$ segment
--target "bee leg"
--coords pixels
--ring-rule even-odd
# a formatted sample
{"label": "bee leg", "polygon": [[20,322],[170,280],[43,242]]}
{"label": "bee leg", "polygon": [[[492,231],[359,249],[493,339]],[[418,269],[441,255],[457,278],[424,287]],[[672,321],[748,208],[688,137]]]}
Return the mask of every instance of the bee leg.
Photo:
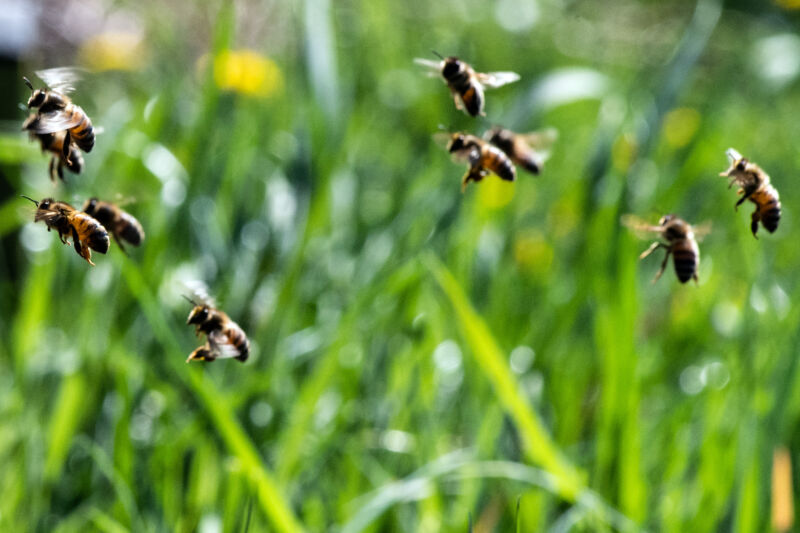
{"label": "bee leg", "polygon": [[123,245],[116,232],[112,232],[112,236],[113,236],[115,242],[121,250],[126,256],[128,255],[126,250]]}
{"label": "bee leg", "polygon": [[466,172],[462,179],[462,185],[461,192],[464,193],[466,188],[470,181],[478,182],[482,180],[484,176],[484,174],[479,167],[475,167],[473,166]]}
{"label": "bee leg", "polygon": [[66,129],[66,132],[62,147],[62,156],[65,161],[69,160],[70,148],[71,138],[70,131]]}
{"label": "bee leg", "polygon": [[663,273],[667,265],[669,256],[672,248],[666,247],[667,249],[666,253],[659,270],[653,280],[652,283],[654,283],[658,281]]}
{"label": "bee leg", "polygon": [[760,219],[758,208],[752,213],[751,218],[751,230],[753,235],[757,240],[758,223]]}
{"label": "bee leg", "polygon": [[56,157],[54,156],[50,158],[49,169],[49,173],[51,181],[55,183],[56,179],[56,172],[55,165]]}
{"label": "bee leg", "polygon": [[95,266],[95,265],[91,260],[91,251],[88,246],[83,246],[79,238],[77,231],[73,225],[72,230],[72,234],[73,242],[76,252],[87,261],[90,265]]}
{"label": "bee leg", "polygon": [[664,246],[661,242],[655,241],[657,242],[652,243],[650,247],[640,254],[639,259],[643,259],[649,255],[658,248],[660,247],[664,247]]}

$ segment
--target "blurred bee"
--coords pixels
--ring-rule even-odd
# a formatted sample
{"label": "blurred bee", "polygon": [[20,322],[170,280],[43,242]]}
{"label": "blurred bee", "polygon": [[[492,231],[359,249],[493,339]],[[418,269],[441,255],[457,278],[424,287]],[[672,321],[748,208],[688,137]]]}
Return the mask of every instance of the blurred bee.
{"label": "blurred bee", "polygon": [[138,220],[131,215],[112,203],[100,201],[96,198],[91,198],[83,204],[82,211],[98,220],[112,235],[115,241],[123,252],[127,254],[121,240],[123,240],[135,246],[139,246],[144,239],[144,231]]}
{"label": "blurred bee", "polygon": [[549,148],[557,137],[557,131],[553,129],[525,134],[518,134],[510,130],[496,126],[486,132],[484,136],[485,140],[501,149],[516,164],[520,166],[530,173],[537,175],[541,172],[542,167],[547,157]]}
{"label": "blurred bee", "polygon": [[187,362],[196,361],[212,361],[222,358],[234,358],[242,362],[246,361],[249,355],[249,341],[244,331],[223,312],[215,308],[210,300],[203,299],[199,302],[185,296],[188,301],[194,305],[187,320],[187,325],[195,325],[195,332],[199,337],[200,333],[206,333],[207,341],[204,345],[197,348],[187,357]]}
{"label": "blurred bee", "polygon": [[77,70],[70,68],[57,68],[35,72],[44,81],[47,87],[35,89],[27,77],[22,78],[32,93],[27,103],[28,108],[36,110],[37,119],[31,123],[27,129],[36,134],[45,134],[66,131],[64,143],[68,146],[73,141],[79,149],[87,153],[91,151],[95,142],[95,133],[90,119],[82,109],[71,101],[67,94],[74,90],[72,84],[78,79]]}
{"label": "blurred bee", "polygon": [[640,255],[638,259],[643,259],[649,255],[658,248],[666,248],[666,254],[658,272],[653,280],[654,283],[659,279],[665,270],[670,253],[673,255],[673,261],[676,274],[680,282],[684,283],[691,279],[698,281],[697,272],[700,256],[696,238],[706,234],[711,230],[708,224],[695,228],[675,215],[669,214],[660,218],[658,225],[652,225],[632,215],[623,216],[622,221],[624,225],[638,233],[654,232],[659,234],[667,243],[656,241]]}
{"label": "blurred bee", "polygon": [[449,153],[460,161],[465,161],[470,165],[462,180],[462,193],[470,181],[480,182],[488,173],[494,173],[502,179],[508,181],[514,181],[516,177],[516,170],[510,158],[499,148],[490,144],[478,137],[458,132],[450,134],[442,132],[433,136],[439,144],[444,144]]}
{"label": "blurred bee", "polygon": [[65,143],[67,132],[63,131],[52,133],[34,133],[38,119],[38,114],[31,114],[23,125],[23,130],[29,130],[31,139],[39,140],[43,151],[51,152],[51,158],[49,166],[49,172],[51,180],[55,182],[56,177],[64,181],[63,167],[78,175],[83,170],[84,162],[82,155],[74,143]]}
{"label": "blurred bee", "polygon": [[751,217],[751,232],[757,239],[758,222],[760,221],[766,230],[772,233],[777,229],[781,215],[781,205],[778,192],[771,184],[769,176],[757,165],[744,158],[736,149],[730,148],[726,152],[732,166],[726,171],[719,174],[730,179],[729,188],[735,183],[740,186],[738,194],[742,196],[735,205],[736,210],[747,198],[755,204],[756,208]]}
{"label": "blurred bee", "polygon": [[451,92],[457,109],[462,110],[472,116],[485,115],[484,110],[485,99],[484,94],[484,88],[497,88],[520,79],[519,75],[513,72],[499,72],[483,73],[477,72],[467,63],[453,56],[445,58],[435,52],[434,53],[442,60],[438,62],[415,57],[414,62],[440,74],[443,78]]}
{"label": "blurred bee", "polygon": [[107,252],[110,244],[108,234],[104,227],[96,220],[88,214],[78,211],[66,202],[55,201],[49,197],[38,202],[26,196],[22,196],[34,203],[37,208],[33,222],[44,221],[49,231],[54,228],[58,233],[62,243],[69,244],[66,239],[71,235],[73,245],[77,253],[93,266],[95,265],[91,260],[91,249],[103,254]]}

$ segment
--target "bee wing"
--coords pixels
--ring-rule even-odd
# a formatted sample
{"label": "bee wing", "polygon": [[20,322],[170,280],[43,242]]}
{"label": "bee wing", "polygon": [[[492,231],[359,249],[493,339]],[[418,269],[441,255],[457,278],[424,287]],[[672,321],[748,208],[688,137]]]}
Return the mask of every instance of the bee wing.
{"label": "bee wing", "polygon": [[189,293],[191,293],[193,300],[197,303],[215,308],[216,308],[216,303],[209,293],[208,286],[203,282],[199,280],[189,280],[182,283]]}
{"label": "bee wing", "polygon": [[451,152],[451,158],[454,162],[459,163],[466,163],[473,167],[480,159],[480,150],[475,147],[470,147],[472,148],[467,148],[453,152]]}
{"label": "bee wing", "polygon": [[208,334],[208,341],[207,343],[211,350],[215,353],[217,358],[234,358],[241,355],[240,351],[229,341],[228,337],[219,330],[214,330]]}
{"label": "bee wing", "polygon": [[437,145],[443,148],[447,148],[448,145],[452,137],[452,133],[441,131],[432,135],[432,138]]}
{"label": "bee wing", "polygon": [[549,128],[524,134],[520,134],[520,136],[531,148],[540,153],[549,152],[557,139],[559,135],[558,130],[554,128]]}
{"label": "bee wing", "polygon": [[77,106],[74,107],[80,112],[75,112],[67,114],[59,110],[44,114],[30,124],[30,131],[41,134],[60,132],[77,126],[82,121],[83,111]]}
{"label": "bee wing", "polygon": [[660,226],[651,224],[645,220],[635,215],[629,214],[621,216],[621,223],[640,238],[646,239],[650,237],[649,233],[656,232],[661,232],[663,228]]}
{"label": "bee wing", "polygon": [[517,73],[509,71],[499,71],[501,72],[480,73],[476,73],[476,76],[479,82],[484,86],[488,88],[497,88],[510,83],[518,81],[520,77]]}
{"label": "bee wing", "polygon": [[441,71],[441,62],[422,58],[414,58],[414,63],[428,69],[427,76],[434,77],[440,75]]}
{"label": "bee wing", "polygon": [[692,229],[695,237],[697,240],[701,240],[712,231],[712,225],[711,221],[704,221],[703,223],[696,225],[692,225]]}
{"label": "bee wing", "polygon": [[726,152],[726,154],[728,158],[730,163],[734,163],[739,160],[743,157],[737,150],[733,148],[729,148]]}
{"label": "bee wing", "polygon": [[48,87],[63,94],[67,94],[73,92],[75,88],[74,86],[83,76],[84,71],[76,67],[60,67],[36,71],[36,75],[45,82]]}

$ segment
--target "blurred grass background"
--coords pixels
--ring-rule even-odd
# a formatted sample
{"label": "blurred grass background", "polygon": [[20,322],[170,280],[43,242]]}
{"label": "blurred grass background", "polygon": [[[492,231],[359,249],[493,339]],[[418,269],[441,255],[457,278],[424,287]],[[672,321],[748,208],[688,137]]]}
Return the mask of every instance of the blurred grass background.
{"label": "blurred grass background", "polygon": [[[474,531],[762,531],[792,527],[771,518],[773,451],[782,445],[795,460],[800,438],[798,371],[798,247],[793,245],[799,124],[800,23],[794,2],[614,1],[478,0],[397,3],[319,0],[161,3],[157,2],[11,2],[30,23],[15,53],[5,49],[3,63],[0,204],[0,528],[5,531],[467,531],[471,516]],[[37,69],[76,64],[90,69],[74,98],[103,129],[83,173],[55,186],[48,181],[47,158],[18,130],[28,92],[20,79]],[[430,140],[439,125],[478,133],[495,123],[523,131],[555,126],[561,134],[542,176],[508,184],[492,178],[459,194],[462,169]],[[20,194],[81,202],[88,197],[136,200],[125,207],[145,225],[146,241],[127,258],[114,247],[91,268],[39,224]],[[671,265],[660,282],[650,285],[660,260],[636,261],[646,245],[619,226],[619,215],[632,212],[655,221],[666,212],[715,226],[701,246],[700,286],[678,284]],[[187,326],[182,281],[206,281],[223,309],[249,333],[254,350],[248,363],[184,364],[185,356],[200,343]],[[516,70],[523,80],[487,94],[487,117],[476,120],[457,112],[442,81],[425,77],[411,62],[433,51],[460,56],[480,70]],[[728,166],[723,152],[731,145],[766,169],[781,194],[784,212],[777,234],[749,234],[750,203],[734,213],[735,194],[717,174]]]}

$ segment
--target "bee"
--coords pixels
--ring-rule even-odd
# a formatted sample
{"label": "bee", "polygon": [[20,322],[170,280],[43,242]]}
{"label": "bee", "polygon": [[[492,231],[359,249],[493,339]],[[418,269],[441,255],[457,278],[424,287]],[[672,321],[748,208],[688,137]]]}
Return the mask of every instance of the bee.
{"label": "bee", "polygon": [[477,72],[467,63],[452,56],[446,58],[437,53],[432,52],[442,60],[438,62],[420,58],[415,58],[414,62],[440,74],[451,91],[457,109],[462,110],[472,116],[485,115],[484,110],[485,99],[484,94],[484,88],[497,88],[520,79],[519,75],[511,71],[483,73]]}
{"label": "bee", "polygon": [[638,257],[643,259],[659,248],[666,248],[666,254],[658,272],[653,280],[654,283],[660,278],[666,267],[670,254],[672,254],[675,271],[680,282],[685,283],[690,279],[698,280],[697,273],[700,257],[699,249],[696,238],[707,234],[711,227],[707,224],[695,228],[675,215],[669,214],[660,218],[658,225],[652,225],[632,215],[627,215],[622,218],[623,224],[638,233],[654,232],[659,233],[661,237],[667,244],[660,241],[655,242]]}
{"label": "bee", "polygon": [[115,204],[108,202],[99,201],[97,198],[91,198],[83,204],[82,211],[93,217],[101,223],[112,235],[115,241],[123,252],[127,254],[121,240],[123,240],[135,246],[139,246],[144,239],[144,231],[138,220]]}
{"label": "bee", "polygon": [[187,325],[195,325],[195,334],[205,333],[207,337],[207,342],[193,351],[187,359],[187,363],[193,361],[213,361],[220,358],[234,358],[242,362],[248,359],[250,346],[248,338],[242,329],[223,312],[215,308],[210,301],[204,300],[199,302],[184,296],[194,306],[187,319]]}
{"label": "bee", "polygon": [[51,133],[34,133],[38,119],[38,114],[31,114],[23,125],[23,130],[29,130],[31,139],[37,140],[41,143],[42,151],[51,152],[51,158],[49,166],[49,172],[51,180],[55,182],[56,177],[64,181],[63,167],[78,175],[83,170],[84,162],[82,155],[74,143],[65,143],[67,131],[62,131]]}
{"label": "bee", "polygon": [[532,174],[537,175],[541,172],[542,167],[547,157],[547,151],[557,136],[557,132],[553,129],[525,134],[518,134],[510,130],[497,126],[485,132],[484,140],[501,149],[513,162]]}
{"label": "bee", "polygon": [[462,179],[462,193],[471,181],[479,182],[490,173],[494,173],[502,179],[508,181],[514,181],[516,177],[516,170],[510,158],[499,148],[490,144],[482,139],[473,135],[458,132],[450,134],[443,132],[434,136],[435,140],[441,144],[445,144],[448,151],[458,160],[466,161],[470,166]]}
{"label": "bee", "polygon": [[55,201],[51,198],[46,198],[38,202],[26,196],[22,196],[34,203],[37,208],[33,222],[44,221],[49,232],[52,228],[56,230],[62,243],[69,244],[66,239],[71,236],[73,245],[77,253],[87,261],[90,265],[95,266],[91,259],[91,249],[103,254],[108,251],[110,243],[107,231],[98,221],[89,215],[77,210],[66,202]]}
{"label": "bee", "polygon": [[36,134],[45,134],[66,131],[65,142],[68,147],[73,141],[77,147],[87,153],[91,151],[95,142],[95,133],[91,121],[83,109],[73,103],[66,93],[73,91],[72,83],[77,80],[77,72],[69,67],[37,71],[37,75],[44,81],[47,87],[35,89],[28,78],[22,77],[25,83],[31,91],[31,95],[27,103],[28,109],[36,109],[37,119],[30,124],[28,129]]}
{"label": "bee", "polygon": [[771,233],[777,229],[781,215],[781,205],[778,192],[771,184],[769,176],[757,165],[751,162],[731,147],[726,153],[732,165],[727,171],[720,173],[721,176],[730,178],[729,188],[735,183],[739,185],[738,194],[742,196],[735,205],[735,210],[748,198],[757,207],[751,216],[751,229],[753,236],[757,238],[758,222],[760,221],[764,228]]}

